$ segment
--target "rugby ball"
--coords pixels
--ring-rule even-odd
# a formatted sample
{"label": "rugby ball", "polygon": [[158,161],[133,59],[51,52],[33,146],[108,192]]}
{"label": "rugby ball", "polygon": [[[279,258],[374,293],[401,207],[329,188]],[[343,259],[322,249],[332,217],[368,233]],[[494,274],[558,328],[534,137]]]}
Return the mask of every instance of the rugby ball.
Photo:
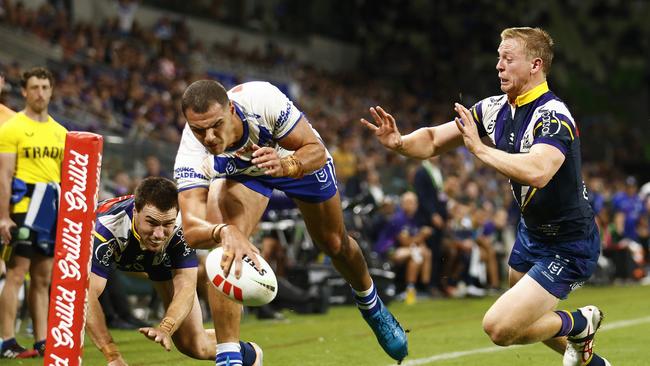
{"label": "rugby ball", "polygon": [[261,306],[269,303],[275,298],[278,289],[276,276],[270,266],[261,256],[256,254],[262,268],[257,268],[253,262],[249,257],[244,257],[242,264],[242,272],[239,279],[235,278],[234,262],[227,278],[223,272],[220,265],[223,252],[223,247],[218,247],[209,253],[206,260],[206,271],[209,279],[213,286],[220,292],[234,301],[247,306]]}

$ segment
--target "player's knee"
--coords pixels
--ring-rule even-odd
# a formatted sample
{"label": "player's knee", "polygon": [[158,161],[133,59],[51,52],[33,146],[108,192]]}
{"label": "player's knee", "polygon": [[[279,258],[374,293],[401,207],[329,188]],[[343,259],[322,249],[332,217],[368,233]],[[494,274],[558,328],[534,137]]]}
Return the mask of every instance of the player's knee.
{"label": "player's knee", "polygon": [[484,332],[488,335],[493,343],[500,346],[508,346],[514,344],[515,334],[515,330],[506,324],[501,320],[487,313],[483,320],[483,328]]}
{"label": "player's knee", "polygon": [[189,339],[184,339],[179,342],[175,342],[176,347],[179,351],[187,356],[195,359],[204,360],[211,360],[215,359],[216,355],[216,349],[212,349],[204,342],[193,341]]}
{"label": "player's knee", "polygon": [[331,233],[325,237],[321,247],[325,254],[331,257],[335,258],[345,254],[346,249],[350,244],[350,237],[346,234]]}

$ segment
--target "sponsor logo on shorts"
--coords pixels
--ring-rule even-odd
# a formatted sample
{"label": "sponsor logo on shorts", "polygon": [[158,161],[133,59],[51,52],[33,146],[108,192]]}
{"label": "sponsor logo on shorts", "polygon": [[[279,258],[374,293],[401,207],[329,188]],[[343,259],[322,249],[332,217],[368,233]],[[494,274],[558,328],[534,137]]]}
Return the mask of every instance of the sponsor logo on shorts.
{"label": "sponsor logo on shorts", "polygon": [[559,263],[555,261],[552,261],[547,267],[552,275],[557,276],[561,273],[564,267]]}

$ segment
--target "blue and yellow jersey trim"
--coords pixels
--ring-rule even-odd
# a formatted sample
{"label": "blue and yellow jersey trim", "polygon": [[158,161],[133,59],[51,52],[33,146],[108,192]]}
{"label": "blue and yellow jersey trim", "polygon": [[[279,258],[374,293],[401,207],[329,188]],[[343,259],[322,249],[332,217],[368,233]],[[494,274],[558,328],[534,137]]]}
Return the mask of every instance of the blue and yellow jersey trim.
{"label": "blue and yellow jersey trim", "polygon": [[524,94],[518,96],[515,100],[515,106],[519,107],[532,102],[537,99],[542,95],[550,90],[546,81],[538,85]]}

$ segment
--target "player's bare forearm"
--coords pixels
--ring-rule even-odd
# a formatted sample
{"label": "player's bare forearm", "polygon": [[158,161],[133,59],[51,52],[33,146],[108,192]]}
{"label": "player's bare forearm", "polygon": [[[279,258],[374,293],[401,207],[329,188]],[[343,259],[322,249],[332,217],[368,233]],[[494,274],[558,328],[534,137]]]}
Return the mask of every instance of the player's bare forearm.
{"label": "player's bare forearm", "polygon": [[421,128],[401,137],[401,145],[393,150],[407,157],[417,159],[426,159],[434,155],[435,151],[433,143],[434,141],[434,133],[433,128]]}
{"label": "player's bare forearm", "polygon": [[554,147],[534,145],[528,153],[523,153],[511,154],[488,146],[483,144],[475,153],[476,157],[486,164],[494,168],[509,178],[522,184],[537,188],[543,188],[555,174],[565,159],[563,154]]}
{"label": "player's bare forearm", "polygon": [[294,156],[301,162],[304,174],[308,174],[311,173],[321,168],[326,164],[327,160],[327,156],[325,147],[321,143],[320,141],[316,141],[311,143],[304,145],[294,152]]}
{"label": "player's bare forearm", "polygon": [[178,197],[181,214],[184,236],[189,246],[195,249],[209,249],[214,248],[216,244],[212,236],[215,224],[211,223],[206,220],[207,214],[207,207],[208,189],[200,188],[196,188],[180,192]]}
{"label": "player's bare forearm", "polygon": [[174,324],[169,334],[172,335],[184,320],[191,309],[193,305],[193,301],[196,288],[197,268],[174,269],[173,283],[174,293],[170,304],[165,314],[165,318],[170,318],[173,320]]}
{"label": "player's bare forearm", "polygon": [[88,317],[86,323],[86,328],[91,339],[98,349],[102,350],[106,346],[114,342],[105,321],[105,315],[98,299],[105,287],[106,279],[100,277],[93,273],[90,273],[90,288],[88,296]]}
{"label": "player's bare forearm", "polygon": [[401,137],[401,146],[393,150],[405,156],[416,159],[425,159],[436,156],[460,146],[463,142],[462,137],[453,123],[453,121],[433,127],[427,127],[421,128]]}

